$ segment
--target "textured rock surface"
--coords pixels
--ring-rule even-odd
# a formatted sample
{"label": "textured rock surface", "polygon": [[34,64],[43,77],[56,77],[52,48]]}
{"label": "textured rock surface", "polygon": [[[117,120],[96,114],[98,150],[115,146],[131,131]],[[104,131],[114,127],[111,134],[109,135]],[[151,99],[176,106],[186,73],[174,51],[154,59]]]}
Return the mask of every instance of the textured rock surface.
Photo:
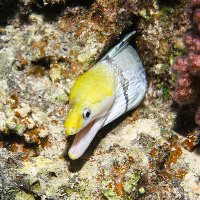
{"label": "textured rock surface", "polygon": [[[194,117],[195,113],[192,105],[181,106],[173,102],[174,78],[171,73],[170,66],[177,55],[181,55],[184,51],[184,46],[181,38],[190,25],[184,11],[189,1],[164,2],[158,1],[106,1],[96,0],[85,5],[80,1],[75,1],[73,5],[66,1],[34,1],[0,1],[2,13],[0,34],[0,164],[0,199],[164,199],[198,199],[200,186],[199,178],[200,174],[199,143],[199,127],[195,126]],[[138,32],[132,41],[143,62],[148,76],[149,88],[143,105],[132,112],[128,113],[102,129],[95,138],[90,147],[82,157],[76,161],[72,161],[66,156],[73,139],[66,136],[62,129],[68,110],[68,98],[72,85],[78,77],[92,66],[117,40],[122,32],[126,33],[134,29]],[[14,12],[8,9],[12,4]]]}

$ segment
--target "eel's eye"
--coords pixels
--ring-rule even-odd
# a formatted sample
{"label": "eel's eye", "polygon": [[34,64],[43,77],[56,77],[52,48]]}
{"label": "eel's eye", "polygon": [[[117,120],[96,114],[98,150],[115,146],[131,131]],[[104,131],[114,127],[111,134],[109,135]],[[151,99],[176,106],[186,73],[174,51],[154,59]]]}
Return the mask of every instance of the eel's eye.
{"label": "eel's eye", "polygon": [[84,110],[83,117],[84,119],[88,119],[90,117],[91,113],[90,108],[89,110],[88,108]]}

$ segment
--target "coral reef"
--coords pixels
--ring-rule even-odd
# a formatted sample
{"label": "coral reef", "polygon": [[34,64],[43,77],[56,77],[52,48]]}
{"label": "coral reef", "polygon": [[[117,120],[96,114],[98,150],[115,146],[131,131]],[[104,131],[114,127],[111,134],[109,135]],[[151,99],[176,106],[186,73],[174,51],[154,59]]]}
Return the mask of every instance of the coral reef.
{"label": "coral reef", "polygon": [[138,26],[136,30],[141,33],[137,39],[136,44],[139,51],[139,54],[147,70],[146,70],[149,77],[149,91],[146,100],[148,100],[148,105],[156,99],[167,101],[173,97],[172,91],[173,87],[173,78],[171,72],[171,64],[172,60],[183,52],[184,46],[182,39],[183,32],[190,27],[187,17],[185,13],[186,1],[175,1],[172,3],[164,1],[163,3],[160,1],[148,1],[148,3],[144,2],[140,6],[144,8],[138,11],[142,17]]}
{"label": "coral reef", "polygon": [[[179,135],[174,131],[173,127],[177,114],[172,108],[172,92],[173,86],[170,65],[172,59],[184,51],[181,39],[184,33],[190,26],[184,10],[188,2],[187,0],[171,1],[154,1],[124,0],[104,1],[100,0],[90,1],[86,6],[80,1],[48,0],[44,1],[32,0],[8,0],[0,2],[1,7],[0,20],[3,24],[0,28],[0,159],[0,199],[70,199],[192,199],[198,199],[200,194],[199,179],[199,153],[194,150],[198,147],[196,141],[197,127],[190,130],[187,136]],[[136,29],[137,33],[131,41],[141,57],[147,73],[149,85],[145,106],[140,106],[137,110],[126,114],[107,126],[100,130],[85,154],[75,162],[66,157],[67,151],[73,141],[73,137],[67,137],[63,130],[63,125],[69,108],[68,97],[73,84],[78,77],[87,70],[110,49],[113,44],[125,34]]]}
{"label": "coral reef", "polygon": [[[177,83],[177,87],[175,93],[175,100],[182,104],[195,103],[198,105],[200,100],[200,32],[200,11],[198,7],[199,5],[200,7],[200,2],[192,0],[190,5],[187,9],[187,13],[190,20],[192,24],[192,27],[190,31],[184,37],[184,42],[188,50],[188,55],[186,56],[178,57],[174,62],[172,66],[172,71],[178,76]],[[199,115],[199,110],[196,115],[196,121],[200,126],[199,120],[200,116]]]}

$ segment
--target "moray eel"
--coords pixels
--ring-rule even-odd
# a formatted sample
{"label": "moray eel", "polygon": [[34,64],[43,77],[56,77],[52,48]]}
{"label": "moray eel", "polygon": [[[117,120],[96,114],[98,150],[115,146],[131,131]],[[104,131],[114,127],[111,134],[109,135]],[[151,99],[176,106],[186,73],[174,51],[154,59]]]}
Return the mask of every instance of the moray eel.
{"label": "moray eel", "polygon": [[100,129],[126,112],[138,106],[143,99],[147,88],[147,83],[144,69],[140,59],[134,48],[128,44],[131,37],[135,32],[135,31],[128,34],[99,61],[89,70],[80,77],[77,80],[72,88],[69,98],[69,102],[70,108],[64,125],[66,134],[69,135],[76,135],[68,154],[71,159],[78,159],[85,151],[97,133]]}

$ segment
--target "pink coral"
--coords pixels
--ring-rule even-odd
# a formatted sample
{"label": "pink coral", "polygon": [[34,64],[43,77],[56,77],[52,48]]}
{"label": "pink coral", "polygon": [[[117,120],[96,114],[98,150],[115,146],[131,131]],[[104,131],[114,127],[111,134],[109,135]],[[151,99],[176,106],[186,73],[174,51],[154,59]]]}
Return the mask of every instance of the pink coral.
{"label": "pink coral", "polygon": [[[188,55],[186,56],[178,57],[174,62],[172,66],[172,71],[178,76],[177,81],[177,87],[175,93],[175,100],[180,103],[183,104],[191,103],[195,103],[199,104],[200,96],[200,0],[191,0],[191,4],[187,9],[187,13],[190,20],[192,24],[192,28],[190,32],[184,36],[184,42],[188,50]],[[195,119],[196,123],[200,125],[200,106],[196,114]]]}

